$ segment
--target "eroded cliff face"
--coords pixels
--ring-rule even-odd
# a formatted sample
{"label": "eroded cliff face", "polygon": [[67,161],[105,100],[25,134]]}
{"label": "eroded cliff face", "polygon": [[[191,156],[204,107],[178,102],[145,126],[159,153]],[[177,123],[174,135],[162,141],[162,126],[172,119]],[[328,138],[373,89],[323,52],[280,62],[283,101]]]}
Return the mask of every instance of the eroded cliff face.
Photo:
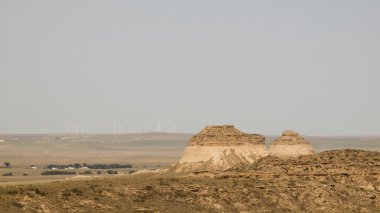
{"label": "eroded cliff face", "polygon": [[207,126],[198,134],[192,137],[179,163],[176,167],[175,171],[179,172],[201,170],[224,170],[232,167],[236,165],[247,164],[253,163],[260,158],[268,155],[265,145],[265,137],[255,134],[248,134],[240,131],[232,125],[223,125],[219,126]]}
{"label": "eroded cliff face", "polygon": [[310,143],[307,141],[296,132],[288,130],[287,130],[283,132],[281,137],[277,138],[271,145],[269,149],[269,155],[271,155],[281,157],[297,157],[303,155],[310,155],[314,153]]}
{"label": "eroded cliff face", "polygon": [[296,157],[303,155],[310,155],[314,153],[310,143],[307,141],[296,132],[288,130],[284,131],[281,137],[277,138],[272,144],[268,151],[265,146],[265,137],[257,134],[248,134],[240,131],[232,125],[222,125],[218,126],[207,126],[198,134],[192,137],[179,163],[171,167],[168,172],[185,172],[208,171],[219,171],[228,169],[240,165],[249,165],[264,157],[270,155],[283,158]]}

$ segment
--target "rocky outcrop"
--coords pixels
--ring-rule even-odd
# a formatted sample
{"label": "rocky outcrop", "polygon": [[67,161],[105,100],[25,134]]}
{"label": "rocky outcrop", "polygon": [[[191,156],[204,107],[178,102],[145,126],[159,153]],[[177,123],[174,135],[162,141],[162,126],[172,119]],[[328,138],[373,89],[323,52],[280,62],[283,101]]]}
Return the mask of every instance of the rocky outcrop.
{"label": "rocky outcrop", "polygon": [[240,131],[232,125],[220,125],[216,126],[207,126],[199,133],[191,138],[179,163],[174,165],[167,172],[189,172],[212,171],[220,171],[243,165],[250,165],[259,159],[270,155],[280,157],[297,157],[303,155],[310,155],[314,153],[310,143],[307,141],[296,132],[288,130],[283,132],[281,137],[277,138],[270,147],[269,151],[266,150],[264,137],[257,134],[248,134]]}
{"label": "rocky outcrop", "polygon": [[288,130],[287,130],[282,133],[282,136],[274,140],[269,149],[269,155],[271,155],[281,157],[296,157],[302,155],[310,155],[314,153],[310,143],[307,141],[296,132]]}
{"label": "rocky outcrop", "polygon": [[178,165],[176,165],[174,170],[177,172],[203,170],[222,170],[230,168],[236,165],[247,164],[252,163],[262,157],[267,156],[267,151],[265,147],[265,139],[263,136],[255,134],[248,134],[240,131],[232,125],[221,125],[219,126],[206,126],[201,132],[190,139],[188,146],[185,150],[183,155]]}
{"label": "rocky outcrop", "polygon": [[263,136],[256,134],[250,134],[244,133],[237,129],[232,125],[215,125],[211,126],[207,126],[198,134],[192,137],[189,142],[188,146],[230,146],[239,145],[256,144],[260,145],[265,144],[265,139]]}

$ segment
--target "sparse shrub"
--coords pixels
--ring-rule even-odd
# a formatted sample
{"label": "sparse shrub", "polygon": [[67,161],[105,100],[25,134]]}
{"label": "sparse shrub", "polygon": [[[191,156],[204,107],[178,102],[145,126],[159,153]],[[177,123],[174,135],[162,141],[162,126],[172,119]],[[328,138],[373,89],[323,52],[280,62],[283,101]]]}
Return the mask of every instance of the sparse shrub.
{"label": "sparse shrub", "polygon": [[18,194],[20,192],[16,190],[11,190],[7,192],[7,194],[14,195]]}
{"label": "sparse shrub", "polygon": [[159,179],[159,185],[167,185],[169,184],[162,179]]}
{"label": "sparse shrub", "polygon": [[24,176],[28,176],[28,174],[29,173],[25,172],[21,175]]}
{"label": "sparse shrub", "polygon": [[147,186],[146,187],[145,185],[144,190],[150,191],[153,190],[153,187],[149,185]]}
{"label": "sparse shrub", "polygon": [[11,166],[10,162],[4,162],[4,166],[7,168],[10,168]]}
{"label": "sparse shrub", "polygon": [[46,196],[46,193],[42,191],[41,191],[37,188],[32,188],[31,190],[35,192],[37,194],[42,196]]}
{"label": "sparse shrub", "polygon": [[14,201],[13,200],[12,205],[18,208],[23,208],[24,206],[24,204],[20,202]]}
{"label": "sparse shrub", "polygon": [[83,194],[83,193],[80,189],[76,188],[72,189],[72,192],[76,194],[78,196],[82,196]]}
{"label": "sparse shrub", "polygon": [[291,179],[291,180],[288,181],[288,185],[292,187],[296,186],[297,185],[296,181]]}
{"label": "sparse shrub", "polygon": [[182,189],[176,189],[178,190],[174,190],[174,194],[179,197],[185,197],[186,194],[185,193]]}
{"label": "sparse shrub", "polygon": [[13,173],[5,173],[1,176],[13,176]]}
{"label": "sparse shrub", "polygon": [[68,197],[66,196],[71,196],[72,194],[70,190],[64,190],[62,193],[62,195]]}
{"label": "sparse shrub", "polygon": [[82,196],[83,194],[83,193],[79,188],[75,188],[70,190],[68,189],[63,191],[62,194],[62,195],[67,197],[68,196],[76,195],[77,196]]}
{"label": "sparse shrub", "polygon": [[98,176],[99,175],[103,173],[101,171],[97,171]]}
{"label": "sparse shrub", "polygon": [[81,174],[87,175],[91,175],[92,173],[92,172],[88,170],[82,173]]}
{"label": "sparse shrub", "polygon": [[107,170],[107,173],[110,174],[118,174],[118,171],[114,170]]}

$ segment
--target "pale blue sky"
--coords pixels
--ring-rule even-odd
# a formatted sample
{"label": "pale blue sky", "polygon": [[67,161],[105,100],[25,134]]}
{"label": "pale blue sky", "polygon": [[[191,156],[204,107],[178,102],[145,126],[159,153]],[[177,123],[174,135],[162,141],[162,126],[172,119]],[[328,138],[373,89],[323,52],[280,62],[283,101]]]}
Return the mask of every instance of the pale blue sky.
{"label": "pale blue sky", "polygon": [[[88,125],[91,132],[113,132],[112,122],[123,123],[125,131],[136,129],[138,124],[143,131],[143,124],[162,120],[161,130],[167,130],[175,126],[178,132],[197,132],[208,124],[234,124],[243,130],[267,134],[278,134],[285,129],[293,129],[309,135],[380,135],[380,1],[325,0],[321,1],[145,1],[37,1],[0,0],[0,133],[59,132],[67,131],[69,124],[80,123],[83,127]],[[155,130],[152,125],[148,130]]]}

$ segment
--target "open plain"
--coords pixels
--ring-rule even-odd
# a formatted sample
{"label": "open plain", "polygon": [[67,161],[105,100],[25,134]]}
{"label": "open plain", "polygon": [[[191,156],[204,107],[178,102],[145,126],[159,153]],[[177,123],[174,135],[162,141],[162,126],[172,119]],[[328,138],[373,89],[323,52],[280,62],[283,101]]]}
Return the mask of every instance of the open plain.
{"label": "open plain", "polygon": [[[284,159],[273,156],[264,157],[250,165],[237,165],[225,171],[191,171],[176,173],[171,172],[172,165],[179,161],[192,134],[146,133],[147,134],[102,135],[2,135],[0,160],[11,164],[10,168],[0,168],[1,174],[12,173],[13,176],[0,176],[0,212],[7,212],[376,212],[380,211],[380,151],[380,137],[305,137],[315,149],[315,154]],[[74,169],[75,175],[56,175],[42,176],[41,172],[52,170],[44,167],[49,164],[76,164],[131,164],[133,168],[117,169],[118,174],[108,174],[103,170],[86,169],[89,173],[85,174],[83,169]],[[266,136],[266,145],[268,148],[276,136]]]}
{"label": "open plain", "polygon": [[[108,164],[112,163],[125,164],[131,164],[134,170],[144,170],[166,168],[179,161],[189,141],[193,134],[161,133],[143,133],[139,134],[121,134],[117,135],[103,134],[84,135],[66,134],[38,134],[30,135],[26,134],[12,135],[0,135],[0,139],[4,142],[0,142],[0,163],[11,162],[11,168],[0,167],[0,175],[11,172],[15,175],[11,177],[4,176],[0,176],[0,184],[47,180],[66,179],[68,175],[62,176],[47,177],[39,175],[45,170],[42,167],[49,164],[73,164],[77,163],[98,164]],[[316,152],[319,152],[336,149],[359,149],[373,151],[380,151],[380,137],[315,137],[305,136],[310,142]],[[265,136],[267,149],[277,136]],[[28,176],[22,176],[23,172],[28,172]],[[31,165],[36,166],[36,169],[31,169]]]}

